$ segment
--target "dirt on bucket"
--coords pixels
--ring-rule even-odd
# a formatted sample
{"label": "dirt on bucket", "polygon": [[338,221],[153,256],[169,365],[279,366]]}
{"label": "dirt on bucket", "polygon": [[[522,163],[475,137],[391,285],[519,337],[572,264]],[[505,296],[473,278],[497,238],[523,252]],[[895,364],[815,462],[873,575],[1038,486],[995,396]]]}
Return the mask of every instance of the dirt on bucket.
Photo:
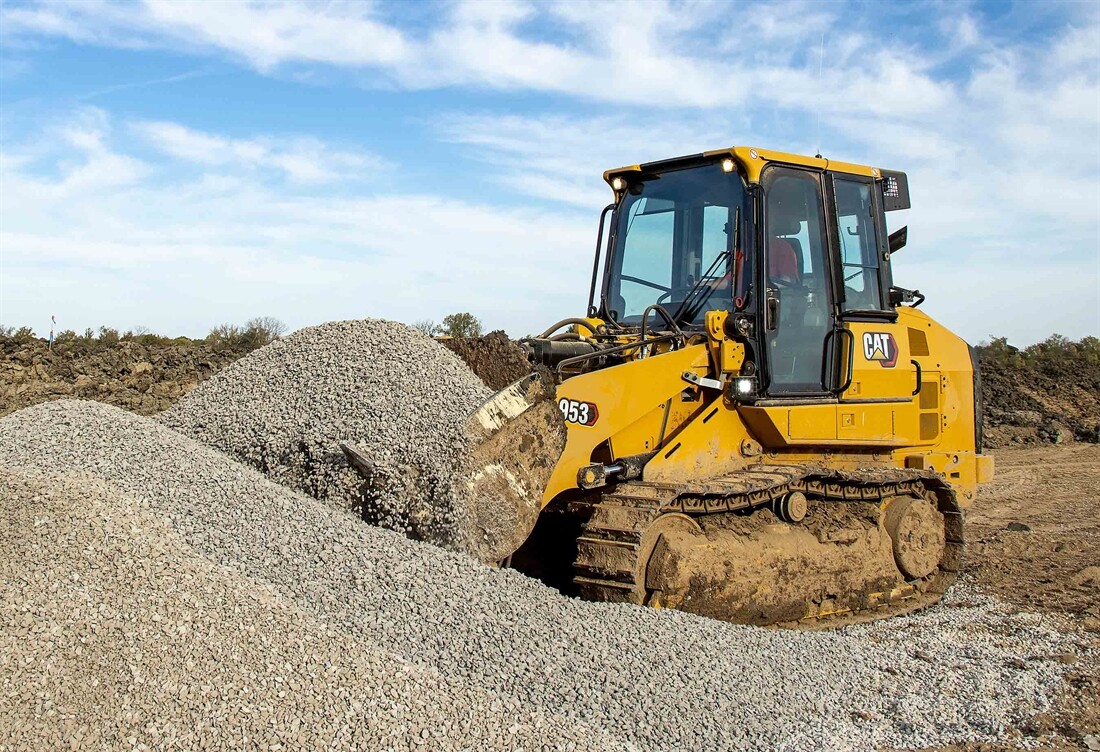
{"label": "dirt on bucket", "polygon": [[491,389],[500,390],[533,371],[524,351],[501,329],[480,337],[472,338],[439,338],[439,342],[460,357],[475,374]]}

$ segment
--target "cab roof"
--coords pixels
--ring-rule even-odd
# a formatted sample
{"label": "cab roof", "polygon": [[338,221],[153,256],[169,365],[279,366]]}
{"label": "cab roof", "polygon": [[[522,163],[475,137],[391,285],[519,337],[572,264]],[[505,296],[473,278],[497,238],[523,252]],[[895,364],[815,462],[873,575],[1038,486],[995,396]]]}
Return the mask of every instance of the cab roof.
{"label": "cab roof", "polygon": [[610,184],[615,177],[629,178],[631,174],[659,172],[715,162],[725,158],[731,158],[739,165],[750,183],[757,183],[764,168],[771,163],[780,163],[870,177],[878,179],[883,173],[879,168],[758,148],[745,146],[736,146],[674,158],[622,167],[606,171],[603,178]]}

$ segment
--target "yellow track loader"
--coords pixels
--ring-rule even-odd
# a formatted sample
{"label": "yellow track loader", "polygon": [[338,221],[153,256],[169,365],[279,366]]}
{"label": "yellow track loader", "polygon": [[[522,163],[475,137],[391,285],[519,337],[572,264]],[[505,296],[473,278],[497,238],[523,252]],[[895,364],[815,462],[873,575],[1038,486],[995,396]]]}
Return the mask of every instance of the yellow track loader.
{"label": "yellow track loader", "polygon": [[906,228],[888,235],[885,214],[910,206],[907,177],[899,172],[742,146],[607,171],[604,176],[615,197],[602,213],[586,315],[563,320],[523,344],[542,371],[494,395],[470,420],[480,439],[464,477],[468,493],[496,500],[473,522],[480,532],[486,559],[498,559],[585,598],[675,608],[737,622],[757,624],[847,622],[905,612],[936,602],[957,574],[963,546],[963,510],[993,472],[993,458],[982,454],[979,375],[973,348],[919,310],[922,294],[894,285],[890,257],[906,243]]}

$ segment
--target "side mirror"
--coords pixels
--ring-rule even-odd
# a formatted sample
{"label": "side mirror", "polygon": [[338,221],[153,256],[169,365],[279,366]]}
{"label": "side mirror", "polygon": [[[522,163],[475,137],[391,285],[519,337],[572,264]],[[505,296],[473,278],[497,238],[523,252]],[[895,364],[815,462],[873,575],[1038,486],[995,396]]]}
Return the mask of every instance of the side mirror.
{"label": "side mirror", "polygon": [[907,226],[904,226],[890,234],[888,238],[888,244],[890,253],[894,253],[907,245]]}

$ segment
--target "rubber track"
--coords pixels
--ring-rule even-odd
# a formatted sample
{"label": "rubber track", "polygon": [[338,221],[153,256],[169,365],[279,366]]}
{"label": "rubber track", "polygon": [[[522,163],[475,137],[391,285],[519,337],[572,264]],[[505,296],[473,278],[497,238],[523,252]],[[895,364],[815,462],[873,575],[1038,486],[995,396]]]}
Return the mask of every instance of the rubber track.
{"label": "rubber track", "polygon": [[938,569],[929,575],[883,595],[872,606],[855,611],[811,614],[797,623],[803,625],[838,626],[906,613],[935,604],[955,579],[960,568],[963,546],[963,516],[954,491],[940,476],[927,472],[897,469],[875,469],[850,472],[791,465],[756,465],[731,475],[703,483],[679,485],[634,481],[621,484],[596,503],[579,539],[574,579],[583,597],[589,600],[645,604],[645,585],[636,580],[646,574],[638,559],[645,530],[659,517],[672,511],[696,516],[764,507],[783,494],[796,490],[826,502],[880,502],[887,497],[908,495],[923,497],[930,491],[945,519],[946,546]]}

